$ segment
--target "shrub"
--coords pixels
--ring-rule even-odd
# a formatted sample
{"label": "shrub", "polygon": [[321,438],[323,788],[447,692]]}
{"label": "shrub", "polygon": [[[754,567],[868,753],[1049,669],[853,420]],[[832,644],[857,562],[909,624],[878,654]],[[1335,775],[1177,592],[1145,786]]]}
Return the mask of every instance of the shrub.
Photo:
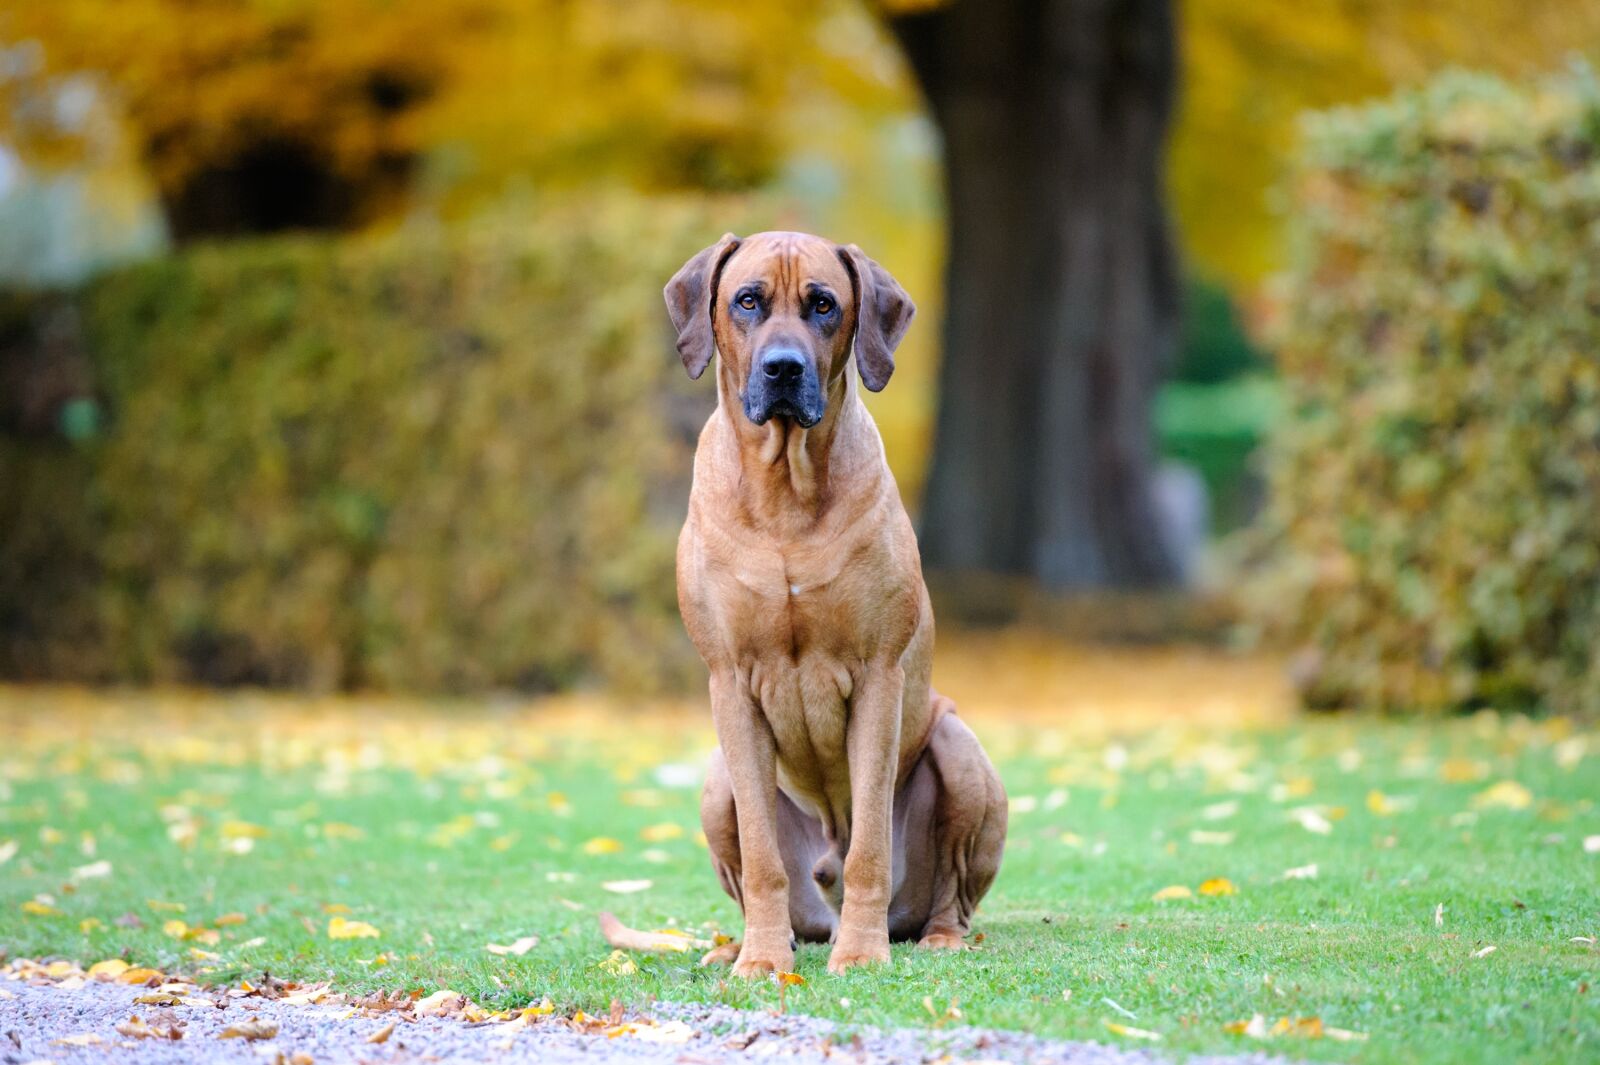
{"label": "shrub", "polygon": [[104,416],[89,440],[0,437],[0,668],[14,675],[425,689],[552,688],[599,680],[635,688],[675,687],[696,669],[676,615],[671,554],[686,487],[688,426],[710,402],[708,389],[689,389],[674,354],[658,289],[680,263],[719,229],[687,211],[625,201],[558,223],[483,224],[353,241],[302,238],[207,247],[113,273],[69,297]]}
{"label": "shrub", "polygon": [[1269,539],[1277,551],[1263,614],[1306,647],[1307,696],[1312,702],[1421,710],[1489,706],[1592,711],[1600,701],[1600,93],[1590,72],[1582,70],[1524,90],[1484,77],[1455,74],[1377,105],[1316,115],[1307,122],[1295,189],[1295,253],[1287,331],[1277,356],[1285,385],[1284,415],[1271,442]]}

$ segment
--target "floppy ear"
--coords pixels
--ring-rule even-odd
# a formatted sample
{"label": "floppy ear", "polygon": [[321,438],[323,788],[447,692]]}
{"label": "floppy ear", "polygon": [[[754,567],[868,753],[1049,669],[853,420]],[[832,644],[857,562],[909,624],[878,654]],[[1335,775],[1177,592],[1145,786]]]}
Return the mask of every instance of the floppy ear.
{"label": "floppy ear", "polygon": [[894,352],[914,317],[915,305],[901,286],[884,268],[867,256],[855,244],[838,248],[838,253],[852,279],[856,304],[855,349],[858,370],[864,384],[870,391],[879,392],[885,387],[894,369]]}
{"label": "floppy ear", "polygon": [[713,305],[723,264],[741,243],[735,235],[727,232],[717,243],[701,251],[687,261],[665,286],[664,295],[668,311],[678,335],[676,346],[689,377],[696,380],[702,375],[715,350],[712,322]]}

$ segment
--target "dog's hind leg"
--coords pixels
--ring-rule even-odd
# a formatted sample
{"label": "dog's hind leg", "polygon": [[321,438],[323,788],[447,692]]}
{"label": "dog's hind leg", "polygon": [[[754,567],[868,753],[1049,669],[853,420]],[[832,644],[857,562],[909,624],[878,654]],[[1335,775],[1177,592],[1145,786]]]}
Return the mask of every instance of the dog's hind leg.
{"label": "dog's hind leg", "polygon": [[1007,800],[999,776],[974,734],[955,714],[949,700],[935,694],[935,701],[947,704],[942,714],[936,705],[937,721],[924,759],[937,777],[938,789],[933,804],[933,830],[925,835],[933,849],[926,859],[933,872],[928,917],[922,928],[917,946],[930,949],[964,949],[974,911],[998,874],[1004,846],[1007,822]]}

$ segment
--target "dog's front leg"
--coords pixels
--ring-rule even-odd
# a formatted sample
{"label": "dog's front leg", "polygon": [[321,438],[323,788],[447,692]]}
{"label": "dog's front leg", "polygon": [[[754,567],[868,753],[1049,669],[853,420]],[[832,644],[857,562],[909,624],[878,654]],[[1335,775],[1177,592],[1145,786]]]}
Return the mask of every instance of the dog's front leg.
{"label": "dog's front leg", "polygon": [[742,868],[741,889],[746,931],[732,972],[741,977],[759,977],[777,971],[792,971],[794,959],[788,893],[788,877],[779,848],[776,814],[776,746],[770,727],[749,692],[735,675],[714,673],[711,680],[712,719],[724,754],[733,794]]}
{"label": "dog's front leg", "polygon": [[904,675],[898,663],[872,663],[857,683],[848,720],[846,741],[851,790],[850,839],[844,865],[844,896],[840,924],[827,968],[837,974],[853,966],[890,961],[887,914],[892,892],[892,805],[898,761]]}

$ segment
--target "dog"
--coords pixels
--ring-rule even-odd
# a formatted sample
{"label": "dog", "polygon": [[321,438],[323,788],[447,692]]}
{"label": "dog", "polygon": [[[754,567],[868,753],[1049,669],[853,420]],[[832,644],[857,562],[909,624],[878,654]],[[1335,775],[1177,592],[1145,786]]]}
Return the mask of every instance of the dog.
{"label": "dog", "polygon": [[799,233],[773,232],[742,238],[728,234],[687,261],[664,290],[684,367],[697,380],[718,353],[718,404],[698,439],[688,511],[677,550],[677,593],[685,627],[708,668],[711,708],[718,741],[702,796],[701,817],[714,869],[746,919],[743,940],[713,949],[702,963],[730,962],[739,977],[791,970],[798,940],[831,943],[830,972],[890,960],[890,941],[912,940],[929,949],[963,949],[975,908],[998,874],[1006,831],[1007,805],[1001,781],[977,739],[930,683],[934,623],[915,536],[854,377],[875,393],[888,384],[894,353],[916,310],[901,285],[858,248]]}

